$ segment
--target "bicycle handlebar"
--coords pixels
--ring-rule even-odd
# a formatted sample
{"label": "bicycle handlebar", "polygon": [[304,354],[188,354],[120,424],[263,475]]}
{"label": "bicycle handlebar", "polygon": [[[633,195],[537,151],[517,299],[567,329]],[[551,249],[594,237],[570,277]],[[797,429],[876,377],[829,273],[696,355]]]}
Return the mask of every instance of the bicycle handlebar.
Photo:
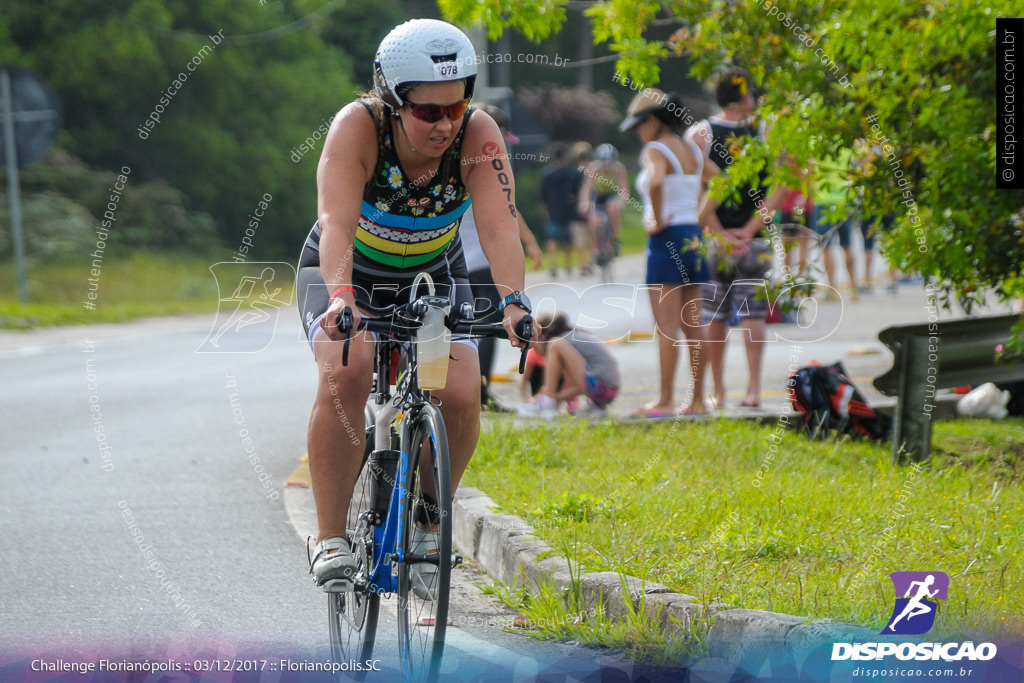
{"label": "bicycle handlebar", "polygon": [[[422,316],[426,311],[426,305],[420,299],[407,304],[378,307],[361,303],[359,307],[375,317],[361,317],[359,326],[360,330],[393,335],[397,329],[416,330],[422,323]],[[460,319],[449,316],[445,321],[445,325],[452,333],[480,337],[492,337],[508,339],[508,334],[502,323],[484,323]],[[519,365],[519,373],[524,374],[529,341],[534,337],[532,316],[525,314],[516,325],[515,334],[522,342],[527,342],[522,348]],[[338,314],[337,323],[339,331],[347,333],[352,331],[353,319],[351,309],[347,306]],[[343,353],[343,365],[347,365],[350,337],[345,339],[345,347]],[[414,335],[409,333],[408,340],[412,339]]]}

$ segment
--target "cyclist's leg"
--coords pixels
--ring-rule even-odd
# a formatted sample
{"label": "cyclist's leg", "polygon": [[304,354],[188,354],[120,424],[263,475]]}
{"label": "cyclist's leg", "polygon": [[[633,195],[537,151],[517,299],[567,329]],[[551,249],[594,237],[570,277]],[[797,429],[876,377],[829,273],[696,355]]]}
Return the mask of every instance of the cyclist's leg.
{"label": "cyclist's leg", "polygon": [[605,205],[605,210],[608,217],[613,239],[616,243],[620,241],[620,235],[623,211],[623,204],[620,197],[616,196],[608,200]]}
{"label": "cyclist's leg", "polygon": [[[794,237],[784,231],[781,236],[783,247],[783,256],[784,264],[789,267],[791,272],[797,272],[794,254]],[[782,211],[779,215],[779,223],[786,224],[794,222],[792,214],[788,212]]]}
{"label": "cyclist's leg", "polygon": [[799,245],[798,270],[798,274],[804,276],[807,274],[810,258],[811,241],[809,237],[805,235],[801,235],[798,239]]}
{"label": "cyclist's leg", "polygon": [[580,220],[574,220],[569,223],[569,231],[570,239],[567,248],[567,271],[571,274],[572,268],[571,263],[573,255],[575,252],[581,270],[588,268],[591,264],[591,253],[589,229],[587,222]]}
{"label": "cyclist's leg", "polygon": [[322,334],[315,338],[314,351],[318,367],[318,386],[309,424],[307,446],[311,479],[318,520],[318,541],[332,537],[345,537],[346,520],[350,499],[361,466],[364,449],[364,406],[368,396],[372,377],[373,347],[372,337],[361,331],[350,345],[347,367],[342,364],[343,343],[331,342]]}
{"label": "cyclist's leg", "polygon": [[372,375],[373,343],[361,332],[350,345],[347,368],[342,362],[344,344],[329,341],[318,324],[329,303],[329,294],[321,276],[318,265],[307,261],[299,270],[296,285],[300,314],[318,366],[318,385],[308,427],[307,446],[312,484],[318,519],[318,542],[327,538],[345,537],[346,521],[349,502],[361,464],[364,445],[364,409]]}
{"label": "cyclist's leg", "polygon": [[[480,381],[480,366],[476,340],[455,337],[451,345],[449,367],[445,389],[432,392],[441,402],[441,409],[449,442],[449,450],[451,466],[451,490],[453,494],[475,449],[479,435],[480,409],[479,391]],[[451,298],[457,308],[471,299],[472,295],[468,279],[459,271],[451,276],[456,288],[453,295],[450,285],[439,286],[438,292]]]}
{"label": "cyclist's leg", "polygon": [[596,206],[587,213],[587,219],[588,231],[592,247],[589,262],[592,264],[596,262],[600,243],[599,228],[600,230],[600,217],[599,210]]}

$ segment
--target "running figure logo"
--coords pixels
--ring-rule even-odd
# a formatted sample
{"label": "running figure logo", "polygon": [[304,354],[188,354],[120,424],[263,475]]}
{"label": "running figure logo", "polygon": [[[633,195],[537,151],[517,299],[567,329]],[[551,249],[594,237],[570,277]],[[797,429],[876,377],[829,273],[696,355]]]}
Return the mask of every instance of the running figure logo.
{"label": "running figure logo", "polygon": [[221,262],[209,267],[217,283],[219,304],[217,315],[210,333],[195,352],[200,353],[233,352],[258,352],[269,346],[273,338],[281,307],[290,304],[295,273],[294,268],[289,263],[243,263]]}
{"label": "running figure logo", "polygon": [[882,634],[918,635],[924,634],[932,628],[938,606],[936,599],[946,600],[949,583],[949,576],[942,572],[933,571],[929,572],[895,572],[890,575],[894,585],[896,597],[893,613],[888,625],[883,629]]}

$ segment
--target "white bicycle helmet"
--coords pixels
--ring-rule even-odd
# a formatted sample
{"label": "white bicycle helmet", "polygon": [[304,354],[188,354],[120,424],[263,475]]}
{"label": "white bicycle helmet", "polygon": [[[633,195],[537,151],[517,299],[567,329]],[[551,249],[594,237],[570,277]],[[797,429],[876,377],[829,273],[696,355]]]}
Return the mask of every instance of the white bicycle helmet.
{"label": "white bicycle helmet", "polygon": [[615,161],[618,157],[618,150],[610,144],[606,143],[599,145],[595,151],[594,155],[597,160],[606,161]]}
{"label": "white bicycle helmet", "polygon": [[397,91],[402,84],[414,82],[444,82],[465,79],[465,98],[472,98],[477,72],[476,57],[472,43],[463,31],[446,22],[432,19],[414,19],[406,22],[394,28],[380,43],[374,62],[374,88],[383,101],[395,109],[400,108],[404,103]]}

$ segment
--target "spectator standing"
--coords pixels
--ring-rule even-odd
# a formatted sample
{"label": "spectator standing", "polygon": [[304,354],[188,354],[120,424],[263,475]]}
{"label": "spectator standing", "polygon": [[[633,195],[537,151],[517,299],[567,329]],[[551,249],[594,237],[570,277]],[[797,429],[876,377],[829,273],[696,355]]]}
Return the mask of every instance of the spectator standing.
{"label": "spectator standing", "polygon": [[706,413],[703,402],[706,355],[706,334],[701,319],[700,299],[703,284],[709,280],[708,266],[701,252],[702,231],[698,223],[698,209],[703,183],[713,176],[696,144],[681,137],[685,109],[676,95],[668,96],[658,89],[646,89],[635,97],[619,130],[635,130],[644,143],[640,158],[642,168],[635,183],[644,203],[644,226],[648,235],[646,282],[656,326],[660,365],[660,387],[658,400],[641,408],[639,416],[657,419],[674,414],[674,382],[679,353],[678,337],[681,330],[687,339],[690,382],[690,402],[679,409],[679,415],[701,415]]}
{"label": "spectator standing", "polygon": [[547,228],[547,246],[552,278],[557,276],[558,253],[559,249],[564,253],[566,260],[566,269],[571,275],[573,242],[572,233],[572,222],[577,220],[577,195],[579,183],[577,170],[570,166],[568,150],[564,144],[557,143],[552,150],[552,164],[541,181],[541,196]]}
{"label": "spectator standing", "polygon": [[[738,198],[729,198],[724,203],[707,197],[699,213],[699,221],[706,226],[713,240],[710,264],[712,282],[705,286],[705,316],[711,320],[708,329],[709,362],[715,386],[714,402],[718,408],[725,408],[724,360],[730,319],[735,312],[745,331],[745,344],[748,362],[748,385],[739,407],[760,408],[760,401],[767,302],[757,294],[764,289],[757,281],[763,281],[771,267],[772,253],[767,241],[759,238],[765,226],[758,208],[768,217],[781,206],[786,190],[781,187],[765,199],[767,171],[763,171],[757,185],[739,188]],[[754,117],[756,102],[752,78],[745,69],[731,68],[723,74],[716,87],[716,99],[722,113],[697,123],[689,133],[715,171],[725,173],[734,161],[731,150],[745,140],[765,137],[765,125]]]}

